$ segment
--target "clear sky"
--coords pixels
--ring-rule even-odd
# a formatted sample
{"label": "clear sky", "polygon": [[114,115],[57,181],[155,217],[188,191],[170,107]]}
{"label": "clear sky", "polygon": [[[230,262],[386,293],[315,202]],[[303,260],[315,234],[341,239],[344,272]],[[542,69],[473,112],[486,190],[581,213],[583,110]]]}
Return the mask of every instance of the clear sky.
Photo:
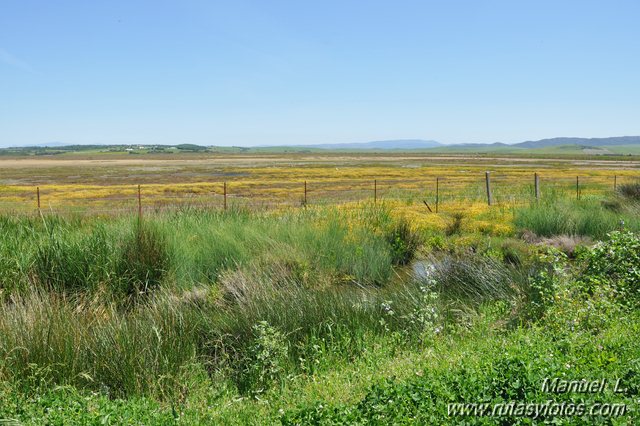
{"label": "clear sky", "polygon": [[445,143],[513,141],[559,136],[599,137],[640,134],[640,0],[433,1],[371,0],[273,1],[117,0],[63,1],[0,0],[0,146],[35,144],[57,141],[69,143],[185,143],[235,145],[331,143],[408,138],[434,139]]}

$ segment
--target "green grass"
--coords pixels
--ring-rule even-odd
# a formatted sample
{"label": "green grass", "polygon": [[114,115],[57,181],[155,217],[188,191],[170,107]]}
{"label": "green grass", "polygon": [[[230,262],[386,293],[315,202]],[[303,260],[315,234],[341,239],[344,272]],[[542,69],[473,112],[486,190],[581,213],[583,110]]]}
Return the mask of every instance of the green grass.
{"label": "green grass", "polygon": [[634,183],[627,183],[620,185],[617,189],[619,194],[628,199],[636,201],[640,201],[640,182],[636,182]]}
{"label": "green grass", "polygon": [[[494,418],[453,417],[446,412],[448,402],[542,402],[547,400],[626,403],[633,411],[618,421],[637,421],[639,331],[636,307],[638,277],[629,266],[636,263],[638,238],[635,234],[614,234],[609,242],[587,249],[571,262],[555,250],[528,246],[520,240],[485,240],[458,248],[462,236],[418,236],[406,223],[394,220],[384,208],[369,206],[362,210],[342,212],[331,209],[310,209],[278,214],[233,210],[226,213],[194,210],[145,216],[143,224],[125,217],[110,221],[94,218],[1,218],[0,267],[3,300],[0,304],[0,419],[15,419],[25,424],[426,424],[494,424]],[[539,391],[544,377],[623,379],[627,389],[625,394],[551,395]],[[399,274],[425,241],[440,239],[453,250],[430,253],[433,268],[421,279]],[[593,216],[596,209],[618,215],[597,200],[584,200],[554,213]],[[607,423],[609,419],[586,417],[544,419],[567,424]],[[503,423],[527,423],[530,419],[505,417]],[[607,228],[581,225],[594,235]],[[630,206],[623,202],[620,211],[631,218]]]}
{"label": "green grass", "polygon": [[539,236],[550,237],[558,235],[581,236],[586,236],[598,239],[603,238],[611,231],[626,229],[634,231],[640,230],[640,218],[638,214],[638,206],[634,204],[624,204],[619,201],[601,202],[597,199],[586,199],[578,201],[570,201],[552,198],[515,209],[514,220],[515,225],[522,230],[528,230]]}
{"label": "green grass", "polygon": [[[433,350],[446,353],[446,357],[436,357],[427,365],[414,366],[414,376],[400,379],[389,378],[380,380],[367,389],[366,393],[351,403],[334,403],[318,400],[287,410],[281,418],[282,424],[462,424],[530,424],[531,419],[514,416],[494,417],[452,416],[446,408],[450,402],[519,403],[545,403],[551,399],[558,403],[581,402],[586,404],[603,403],[627,404],[631,413],[613,420],[625,425],[638,420],[638,413],[632,411],[637,405],[634,401],[640,388],[636,373],[638,367],[636,355],[639,348],[636,342],[640,335],[640,330],[636,323],[619,323],[601,331],[597,337],[602,350],[590,343],[594,336],[575,336],[559,345],[543,328],[523,329],[505,336],[480,327],[472,334],[466,336],[467,343],[456,339],[456,345],[446,342],[437,342]],[[571,379],[610,377],[622,378],[628,390],[625,395],[616,395],[611,388],[601,394],[589,394],[578,397],[570,394],[550,395],[541,391],[541,385],[546,377],[564,377]],[[610,424],[608,418],[595,416],[565,417],[547,415],[537,420],[565,424]]]}
{"label": "green grass", "polygon": [[[140,226],[126,217],[108,221],[84,217],[0,218],[0,229],[4,236],[0,243],[1,262],[0,279],[5,297],[21,289],[26,290],[33,286],[55,291],[78,292],[107,292],[144,293],[151,287],[159,287],[162,283],[181,288],[216,284],[223,271],[240,268],[248,262],[285,263],[313,281],[327,276],[360,285],[380,285],[388,281],[392,274],[393,261],[406,260],[416,248],[415,243],[393,249],[391,218],[386,210],[373,207],[345,214],[333,209],[308,210],[288,213],[279,216],[272,214],[254,214],[243,211],[220,212],[193,210],[151,216]],[[349,222],[359,224],[349,228]],[[409,237],[406,232],[399,237]]]}
{"label": "green grass", "polygon": [[640,145],[616,145],[614,146],[607,146],[606,149],[610,151],[614,152],[618,154],[629,155],[640,155]]}
{"label": "green grass", "polygon": [[[150,217],[140,224],[124,218],[110,223],[76,218],[6,219],[2,222],[7,238],[3,241],[4,281],[3,291],[6,302],[0,306],[0,375],[7,381],[20,384],[35,365],[49,385],[69,385],[122,397],[149,395],[162,399],[174,391],[174,384],[191,364],[212,376],[226,370],[232,383],[243,393],[253,391],[258,385],[252,383],[250,348],[256,338],[254,326],[264,321],[282,331],[291,350],[285,361],[289,369],[312,368],[298,365],[309,341],[323,341],[343,357],[361,352],[368,334],[383,334],[391,328],[407,327],[400,319],[381,324],[382,301],[417,300],[408,289],[384,290],[391,277],[394,254],[400,250],[404,262],[416,248],[410,229],[394,226],[385,209],[373,208],[353,213],[340,213],[334,210],[308,211],[279,216],[234,211],[227,214],[196,211]],[[403,309],[413,309],[411,304],[402,303]]]}

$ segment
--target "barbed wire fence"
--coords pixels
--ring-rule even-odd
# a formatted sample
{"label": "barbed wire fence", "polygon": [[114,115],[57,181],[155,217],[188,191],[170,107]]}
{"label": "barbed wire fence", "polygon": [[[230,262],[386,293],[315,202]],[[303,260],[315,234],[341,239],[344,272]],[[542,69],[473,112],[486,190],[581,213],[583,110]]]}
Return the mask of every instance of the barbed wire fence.
{"label": "barbed wire fence", "polygon": [[258,210],[335,205],[347,206],[353,203],[369,202],[374,204],[396,201],[423,206],[429,213],[439,214],[447,211],[447,207],[460,203],[485,203],[489,206],[515,205],[538,200],[571,198],[576,199],[615,194],[620,185],[640,182],[639,178],[631,175],[589,174],[572,176],[525,172],[502,172],[488,171],[482,174],[471,173],[408,179],[404,178],[342,179],[279,181],[225,181],[170,185],[164,184],[161,194],[152,184],[113,185],[91,186],[92,189],[99,188],[105,195],[96,195],[86,188],[64,189],[57,185],[27,186],[0,186],[0,214],[38,213],[59,214],[75,213],[103,215],[115,214],[138,214],[194,208],[225,210],[233,208],[244,208]]}

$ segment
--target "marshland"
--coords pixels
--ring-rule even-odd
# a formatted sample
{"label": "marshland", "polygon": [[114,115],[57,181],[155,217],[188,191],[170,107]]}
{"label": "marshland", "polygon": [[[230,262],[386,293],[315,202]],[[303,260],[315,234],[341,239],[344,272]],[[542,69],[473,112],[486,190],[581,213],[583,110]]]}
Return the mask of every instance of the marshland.
{"label": "marshland", "polygon": [[[355,159],[321,166],[308,160],[291,170],[295,158],[267,169],[235,163],[234,181],[224,174],[225,165],[207,163],[204,171],[195,167],[187,182],[153,182],[157,177],[143,178],[142,210],[138,210],[136,186],[113,198],[136,165],[92,164],[92,173],[104,172],[105,181],[79,184],[88,167],[74,162],[51,165],[45,159],[35,163],[40,168],[1,188],[3,194],[22,194],[4,201],[0,225],[0,417],[25,423],[202,424],[367,424],[446,423],[452,420],[447,404],[459,402],[544,402],[550,398],[539,387],[546,377],[622,379],[626,392],[583,395],[584,402],[624,404],[629,410],[613,421],[633,422],[637,415],[639,337],[638,314],[640,203],[634,162],[626,168],[604,162],[591,167],[537,159],[535,171],[543,177],[539,199],[533,191],[533,168],[495,163],[492,170],[493,204],[487,205],[484,169],[492,166],[482,159],[455,165],[431,158],[398,159],[380,164]],[[304,203],[281,187],[286,167],[288,182],[338,181],[381,181],[375,200],[370,184],[341,196],[316,192]],[[205,192],[215,203],[182,196],[183,188],[215,188],[228,181],[246,193],[230,199],[224,209],[217,191]],[[587,415],[562,419],[568,424],[607,423],[610,418]],[[438,213],[434,213],[434,177],[442,177]],[[157,167],[179,167],[183,175],[190,165],[158,162]],[[34,208],[33,188],[40,186],[41,209]],[[163,197],[170,189],[181,196],[177,203]],[[504,417],[509,423],[528,422],[530,418]],[[571,401],[572,395],[553,395],[558,402]],[[577,195],[574,175],[584,176]],[[270,204],[249,202],[258,197],[268,197]],[[214,170],[221,174],[213,180],[202,179]],[[487,418],[464,417],[481,425]]]}

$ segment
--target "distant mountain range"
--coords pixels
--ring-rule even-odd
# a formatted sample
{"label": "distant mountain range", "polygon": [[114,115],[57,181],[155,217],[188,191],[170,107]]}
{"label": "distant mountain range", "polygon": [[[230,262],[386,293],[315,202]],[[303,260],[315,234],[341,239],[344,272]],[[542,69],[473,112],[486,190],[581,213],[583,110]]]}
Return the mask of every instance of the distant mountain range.
{"label": "distant mountain range", "polygon": [[37,147],[41,148],[48,147],[50,148],[68,146],[73,144],[70,144],[58,141],[51,141],[53,142],[49,142],[38,144],[26,144],[17,146],[15,146],[19,148],[22,147]]}
{"label": "distant mountain range", "polygon": [[525,148],[539,148],[555,146],[573,145],[577,145],[595,147],[621,145],[631,145],[640,144],[640,136],[623,136],[621,137],[595,138],[560,137],[548,139],[544,139],[536,141],[527,141],[511,145],[511,146]]}
{"label": "distant mountain range", "polygon": [[510,148],[533,149],[564,146],[597,147],[628,145],[640,145],[640,136],[623,136],[621,137],[594,138],[562,137],[523,142],[512,144],[508,144],[499,142],[493,143],[478,143],[446,144],[431,140],[410,139],[394,140],[385,140],[360,143],[330,144],[323,144],[296,146],[296,148],[309,148],[333,150],[373,150],[377,149],[384,150],[409,150],[422,149],[445,148],[450,151],[459,149],[466,150],[477,148],[485,150]]}
{"label": "distant mountain range", "polygon": [[333,150],[340,149],[345,149],[349,150],[358,149],[368,150],[377,149],[396,149],[400,150],[415,149],[425,149],[439,147],[443,146],[443,144],[432,140],[410,139],[401,139],[397,140],[389,140],[373,141],[361,143],[343,143],[325,144],[303,145],[294,146],[296,148],[309,148]]}
{"label": "distant mountain range", "polygon": [[[509,144],[499,142],[491,143],[477,143],[445,144],[433,140],[411,139],[382,140],[359,143],[335,143],[304,145],[266,145],[247,148],[235,148],[244,150],[251,149],[260,150],[264,149],[283,148],[289,150],[373,150],[427,150],[453,152],[460,151],[466,152],[475,151],[480,152],[507,151],[512,152],[522,150],[547,148],[552,150],[558,147],[562,149],[571,147],[583,150],[599,150],[604,153],[608,152],[606,147],[634,146],[634,152],[640,149],[640,136],[621,136],[619,137],[595,138],[561,137]],[[97,147],[122,146],[120,145],[84,145],[68,144],[57,141],[34,145],[30,145],[31,148],[55,148],[64,149],[77,148],[81,150],[87,147]],[[141,144],[140,146],[150,147],[149,146],[161,147],[164,145],[153,145]],[[183,145],[166,145],[165,148],[187,146]],[[207,149],[196,145],[188,145],[196,148]]]}

